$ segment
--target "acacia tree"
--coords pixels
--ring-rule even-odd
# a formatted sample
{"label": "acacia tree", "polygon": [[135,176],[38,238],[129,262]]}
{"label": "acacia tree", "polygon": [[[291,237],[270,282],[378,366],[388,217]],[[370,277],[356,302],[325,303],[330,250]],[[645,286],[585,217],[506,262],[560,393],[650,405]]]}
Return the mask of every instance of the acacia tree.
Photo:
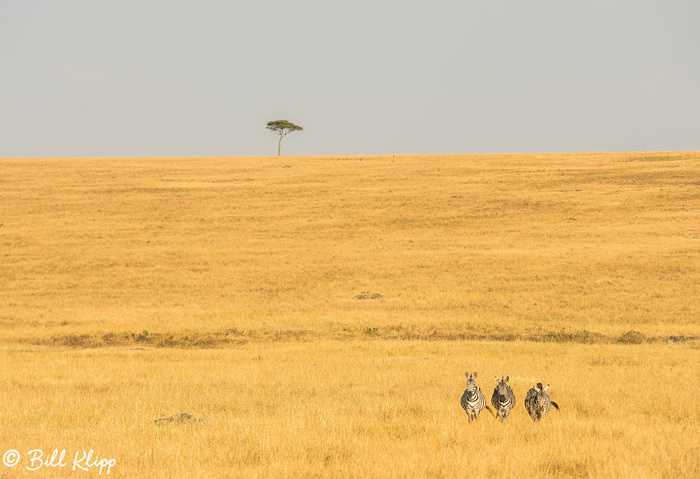
{"label": "acacia tree", "polygon": [[280,156],[281,144],[283,137],[292,132],[297,131],[303,131],[303,128],[286,120],[268,121],[266,128],[270,130],[279,135],[278,148],[278,156]]}

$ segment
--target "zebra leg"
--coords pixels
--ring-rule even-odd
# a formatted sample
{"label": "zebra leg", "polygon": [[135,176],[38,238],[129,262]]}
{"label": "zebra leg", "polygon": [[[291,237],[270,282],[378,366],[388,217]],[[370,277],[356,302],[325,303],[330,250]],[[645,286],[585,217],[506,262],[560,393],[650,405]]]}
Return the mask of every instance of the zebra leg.
{"label": "zebra leg", "polygon": [[503,409],[499,408],[497,411],[498,419],[499,417],[500,422],[504,422],[505,418],[505,412]]}

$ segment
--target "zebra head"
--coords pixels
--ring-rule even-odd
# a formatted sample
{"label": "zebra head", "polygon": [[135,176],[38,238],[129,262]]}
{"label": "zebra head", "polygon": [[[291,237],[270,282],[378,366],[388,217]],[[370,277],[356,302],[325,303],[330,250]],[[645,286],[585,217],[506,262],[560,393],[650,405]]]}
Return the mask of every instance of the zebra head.
{"label": "zebra head", "polygon": [[467,379],[467,383],[466,390],[470,395],[476,391],[475,377],[476,379],[477,375],[477,374],[476,370],[472,375],[470,375],[467,370],[466,375]]}
{"label": "zebra head", "polygon": [[511,388],[506,384],[509,380],[509,375],[499,380],[496,375],[495,379],[497,383],[496,389],[499,399],[504,399],[508,396],[508,392]]}

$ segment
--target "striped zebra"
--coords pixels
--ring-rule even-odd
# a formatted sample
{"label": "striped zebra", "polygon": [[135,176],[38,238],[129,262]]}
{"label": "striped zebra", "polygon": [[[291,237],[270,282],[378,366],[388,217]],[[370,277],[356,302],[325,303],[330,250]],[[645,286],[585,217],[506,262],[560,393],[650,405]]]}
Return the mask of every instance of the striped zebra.
{"label": "striped zebra", "polygon": [[506,383],[510,380],[508,375],[503,379],[499,380],[497,376],[495,378],[497,385],[494,390],[491,400],[492,404],[496,410],[496,417],[499,417],[503,421],[507,421],[509,415],[512,408],[515,407],[516,399],[511,387]]}
{"label": "striped zebra", "polygon": [[461,398],[461,405],[467,414],[469,421],[470,422],[477,419],[481,411],[485,408],[493,414],[493,412],[486,403],[485,397],[481,389],[475,383],[475,378],[478,376],[476,371],[471,375],[466,371],[467,383],[466,389]]}
{"label": "striped zebra", "polygon": [[527,393],[525,400],[525,406],[531,418],[535,421],[542,420],[549,410],[552,405],[558,410],[559,408],[558,404],[550,399],[546,391],[550,388],[550,384],[543,388],[541,383],[537,383],[537,385],[531,388]]}

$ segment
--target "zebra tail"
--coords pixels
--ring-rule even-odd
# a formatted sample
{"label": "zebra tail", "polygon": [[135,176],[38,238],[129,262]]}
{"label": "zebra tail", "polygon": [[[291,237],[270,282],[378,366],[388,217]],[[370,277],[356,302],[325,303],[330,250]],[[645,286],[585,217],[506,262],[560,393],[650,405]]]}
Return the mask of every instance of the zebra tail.
{"label": "zebra tail", "polygon": [[559,405],[555,402],[554,401],[550,401],[553,407],[554,406],[558,411],[559,409]]}
{"label": "zebra tail", "polygon": [[497,417],[494,411],[487,405],[485,405],[485,409],[487,409],[494,417],[495,418]]}

